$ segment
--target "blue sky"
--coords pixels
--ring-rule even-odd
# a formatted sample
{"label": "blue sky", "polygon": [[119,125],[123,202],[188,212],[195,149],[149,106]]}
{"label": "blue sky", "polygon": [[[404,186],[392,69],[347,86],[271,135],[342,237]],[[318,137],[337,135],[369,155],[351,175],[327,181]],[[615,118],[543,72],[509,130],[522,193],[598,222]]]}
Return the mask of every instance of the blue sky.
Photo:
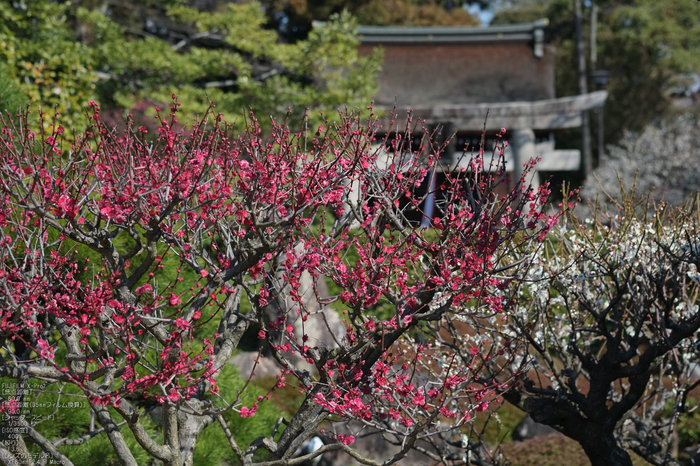
{"label": "blue sky", "polygon": [[484,26],[488,26],[494,16],[493,12],[489,10],[482,10],[478,4],[474,4],[470,5],[465,5],[465,6],[471,15],[479,16]]}

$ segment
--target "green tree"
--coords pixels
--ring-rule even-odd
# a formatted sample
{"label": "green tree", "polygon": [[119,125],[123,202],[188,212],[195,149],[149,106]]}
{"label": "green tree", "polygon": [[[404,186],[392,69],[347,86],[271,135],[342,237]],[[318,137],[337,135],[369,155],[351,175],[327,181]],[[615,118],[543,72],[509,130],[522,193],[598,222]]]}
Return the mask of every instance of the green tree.
{"label": "green tree", "polygon": [[[190,113],[184,118],[190,118],[206,109],[210,99],[217,103],[219,112],[240,114],[251,106],[261,115],[283,116],[290,108],[301,118],[305,109],[333,114],[337,107],[368,102],[376,91],[376,74],[379,64],[378,54],[365,57],[359,56],[354,22],[347,13],[335,15],[327,22],[312,30],[306,39],[292,44],[282,42],[275,30],[267,28],[265,11],[259,3],[230,4],[215,12],[202,11],[173,2],[166,2],[166,9],[154,10],[151,2],[134,8],[142,13],[141,23],[123,12],[117,14],[106,8],[104,2],[87,1],[64,4],[43,0],[25,4],[3,0],[0,4],[0,56],[8,65],[8,79],[18,81],[28,100],[46,105],[57,105],[64,114],[63,123],[69,127],[80,127],[82,109],[78,102],[98,100],[108,106],[130,108],[143,101],[160,103],[169,101],[172,93],[177,92]],[[151,13],[158,26],[154,28]]]}
{"label": "green tree", "polygon": [[[68,6],[47,1],[15,2],[2,0],[0,4],[0,61],[6,65],[0,74],[15,89],[10,92],[14,97],[13,108],[16,102],[41,104],[47,107],[59,106],[64,115],[64,123],[70,128],[76,124],[76,119],[80,116],[82,103],[96,98],[96,84],[98,79],[94,72],[94,53],[86,44],[76,41],[72,30],[66,23]],[[20,98],[16,95],[19,86],[24,95]]]}
{"label": "green tree", "polygon": [[462,8],[462,5],[473,2],[446,0],[360,0],[356,1],[340,0],[299,0],[292,2],[285,0],[264,0],[270,20],[284,36],[291,39],[305,37],[315,21],[325,21],[334,15],[346,10],[357,18],[359,23],[363,25],[433,26],[446,26],[450,25],[471,26],[480,24],[480,20]]}
{"label": "green tree", "polygon": [[363,58],[357,51],[356,25],[348,14],[334,15],[330,21],[312,30],[306,39],[292,44],[282,43],[274,30],[265,28],[266,17],[259,3],[251,2],[240,5],[231,4],[213,14],[184,6],[169,9],[168,14],[171,21],[185,28],[185,35],[176,42],[150,37],[136,38],[126,41],[117,40],[127,32],[98,13],[91,13],[85,20],[93,20],[102,35],[93,45],[99,50],[101,65],[109,71],[117,103],[129,108],[135,96],[147,96],[150,100],[167,101],[176,86],[181,100],[189,108],[201,113],[208,105],[206,94],[225,113],[239,113],[252,106],[259,114],[281,116],[289,109],[310,109],[331,113],[341,105],[354,105],[370,100],[376,90],[375,78],[378,67],[378,54]]}
{"label": "green tree", "polygon": [[360,23],[365,24],[412,26],[476,26],[480,24],[480,20],[461,8],[455,8],[452,1],[450,7],[444,8],[448,2],[411,0],[382,0],[370,2],[356,13]]}
{"label": "green tree", "polygon": [[18,82],[10,75],[8,68],[4,65],[0,65],[0,110],[6,110],[13,112],[20,108],[23,103],[22,92]]}

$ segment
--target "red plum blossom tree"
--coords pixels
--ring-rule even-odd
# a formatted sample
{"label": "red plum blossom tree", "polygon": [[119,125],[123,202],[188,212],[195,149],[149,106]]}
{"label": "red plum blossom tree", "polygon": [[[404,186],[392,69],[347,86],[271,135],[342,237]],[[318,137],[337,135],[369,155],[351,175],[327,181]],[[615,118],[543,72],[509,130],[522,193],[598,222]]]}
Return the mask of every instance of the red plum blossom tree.
{"label": "red plum blossom tree", "polygon": [[[342,450],[364,465],[395,464],[413,448],[443,464],[485,464],[499,461],[470,435],[474,417],[511,385],[511,376],[488,380],[478,375],[486,361],[512,366],[518,342],[501,335],[521,269],[512,265],[512,251],[537,248],[557,218],[543,214],[548,188],[535,192],[521,185],[499,196],[496,190],[504,180],[502,153],[473,152],[463,170],[449,173],[435,194],[440,200],[429,230],[409,222],[408,213],[420,210],[425,197],[417,189],[439,164],[440,147],[427,140],[419,151],[410,151],[411,122],[394,141],[394,152],[374,150],[377,129],[371,112],[342,114],[337,122],[298,132],[273,120],[271,132],[264,135],[252,113],[240,137],[212,109],[189,130],[175,130],[179,106],[176,97],[154,136],[131,124],[121,133],[103,124],[98,104],[89,104],[90,129],[64,146],[58,114],[48,132],[31,130],[26,116],[4,117],[0,140],[0,375],[9,388],[2,392],[3,423],[8,429],[0,453],[6,464],[33,464],[32,455],[70,465],[72,447],[106,437],[118,460],[125,465],[138,465],[137,453],[169,465],[192,465],[198,440],[209,430],[221,429],[237,465],[298,465],[328,451]],[[297,412],[252,442],[243,445],[230,417],[254,418],[270,395],[247,400],[248,383],[227,398],[218,380],[245,334],[252,331],[280,367],[277,387],[293,383],[306,397]],[[51,394],[91,413],[91,422],[80,433],[52,430],[32,413],[33,403]],[[332,302],[345,315],[346,335],[332,335],[335,343],[322,345],[309,336],[306,325],[322,314],[309,304],[309,294],[325,308]],[[352,446],[357,436],[378,433],[397,447],[387,459],[365,458]],[[301,445],[323,427],[332,441],[314,452],[294,458]],[[343,292],[324,297],[317,287],[325,279]],[[159,411],[158,426],[149,421]]]}

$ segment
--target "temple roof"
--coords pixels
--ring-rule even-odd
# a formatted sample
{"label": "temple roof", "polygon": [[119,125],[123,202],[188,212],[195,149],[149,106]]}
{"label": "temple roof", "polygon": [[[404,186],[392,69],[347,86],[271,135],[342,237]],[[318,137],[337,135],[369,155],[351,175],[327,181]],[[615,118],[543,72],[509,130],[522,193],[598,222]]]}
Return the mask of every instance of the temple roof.
{"label": "temple roof", "polygon": [[544,41],[544,29],[548,24],[548,19],[541,19],[534,22],[483,27],[446,26],[438,27],[408,27],[386,26],[360,26],[357,30],[363,44],[432,44],[463,43],[490,43],[513,42],[535,42],[540,43]]}

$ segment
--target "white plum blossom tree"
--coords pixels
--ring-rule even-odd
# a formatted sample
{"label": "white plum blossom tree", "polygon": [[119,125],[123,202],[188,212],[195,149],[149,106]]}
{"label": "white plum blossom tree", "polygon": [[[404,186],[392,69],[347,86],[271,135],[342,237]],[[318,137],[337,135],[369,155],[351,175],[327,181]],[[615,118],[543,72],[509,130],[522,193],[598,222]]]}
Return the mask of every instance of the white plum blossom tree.
{"label": "white plum blossom tree", "polygon": [[693,115],[685,114],[674,118],[649,124],[640,134],[627,132],[618,144],[608,146],[606,153],[602,155],[599,166],[587,180],[581,194],[582,198],[591,201],[598,199],[604,203],[608,196],[620,199],[620,186],[621,182],[629,190],[635,183],[639,193],[652,192],[653,198],[677,206],[683,204],[689,195],[700,190],[700,145],[700,120]]}
{"label": "white plum blossom tree", "polygon": [[546,247],[521,258],[527,269],[517,309],[509,318],[511,338],[528,340],[528,351],[522,356],[531,364],[517,386],[504,393],[505,399],[527,412],[536,421],[551,426],[580,443],[593,465],[633,465],[628,452],[633,451],[655,465],[678,464],[672,455],[670,435],[678,418],[689,410],[688,393],[700,383],[691,373],[698,363],[698,330],[700,326],[700,311],[698,307],[700,250],[697,203],[690,202],[676,209],[660,204],[634,202],[637,193],[626,193],[614,214],[595,210],[593,219],[581,224],[573,215],[550,233]]}

